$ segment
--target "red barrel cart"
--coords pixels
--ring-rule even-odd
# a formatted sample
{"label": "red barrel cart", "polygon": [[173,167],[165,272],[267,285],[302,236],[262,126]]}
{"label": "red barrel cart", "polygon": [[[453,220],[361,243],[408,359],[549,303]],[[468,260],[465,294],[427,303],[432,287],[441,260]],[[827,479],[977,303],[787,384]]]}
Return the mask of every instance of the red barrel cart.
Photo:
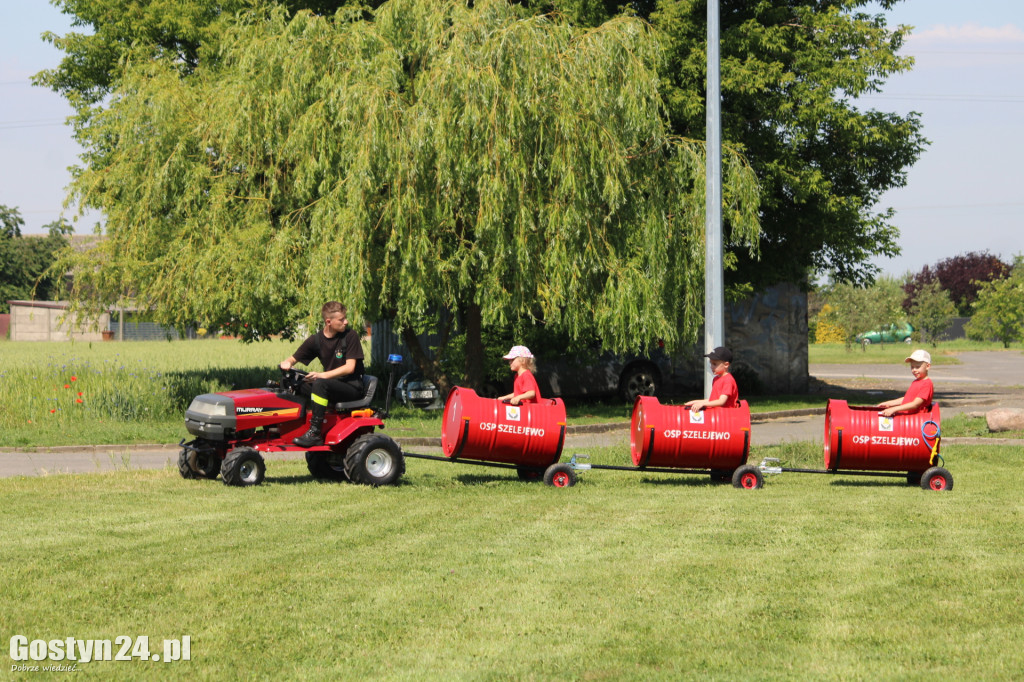
{"label": "red barrel cart", "polygon": [[543,478],[546,483],[559,487],[568,487],[575,483],[576,478],[569,463],[559,464],[565,437],[566,423],[565,405],[561,399],[543,399],[538,402],[516,405],[478,396],[471,388],[455,387],[447,398],[444,411],[441,442],[444,457],[406,453],[408,457],[515,469],[522,480],[536,480]]}
{"label": "red barrel cart", "polygon": [[953,488],[953,478],[949,471],[940,465],[944,463],[939,453],[940,437],[940,412],[938,403],[933,405],[930,411],[907,414],[897,414],[892,417],[882,416],[879,408],[867,406],[850,406],[844,400],[830,400],[826,409],[824,437],[824,470],[785,468],[769,465],[779,460],[770,458],[762,461],[760,468],[763,473],[777,473],[786,472],[901,477],[905,477],[910,484],[920,484],[922,488],[932,490],[948,490]]}
{"label": "red barrel cart", "polygon": [[593,465],[580,461],[580,456],[574,456],[570,462],[574,469],[604,469],[683,474],[709,474],[713,480],[732,480],[734,486],[749,489],[759,488],[764,484],[760,468],[746,465],[750,444],[750,410],[746,401],[741,401],[736,408],[711,408],[695,412],[683,406],[662,405],[656,397],[640,396],[635,402],[631,421],[630,450],[634,467]]}

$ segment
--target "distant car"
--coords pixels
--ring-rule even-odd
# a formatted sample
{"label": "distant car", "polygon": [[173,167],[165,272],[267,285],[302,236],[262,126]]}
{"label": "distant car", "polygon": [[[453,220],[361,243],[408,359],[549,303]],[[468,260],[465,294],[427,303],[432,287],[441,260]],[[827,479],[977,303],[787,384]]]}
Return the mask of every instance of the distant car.
{"label": "distant car", "polygon": [[405,374],[397,381],[395,388],[395,396],[403,405],[428,410],[440,409],[444,407],[444,401],[439,389],[419,371],[413,371]]}
{"label": "distant car", "polygon": [[659,393],[672,374],[671,360],[659,347],[645,355],[621,355],[610,352],[603,352],[585,357],[563,357],[552,360],[538,359],[537,379],[543,395],[557,397],[601,397],[618,396],[631,405],[638,396],[653,396]]}
{"label": "distant car", "polygon": [[859,334],[855,337],[857,342],[864,345],[869,345],[875,343],[890,343],[901,342],[910,344],[912,340],[912,333],[915,331],[913,326],[908,323],[903,323],[899,324],[891,324],[879,330],[870,331]]}
{"label": "distant car", "polygon": [[[580,357],[563,357],[552,359],[539,359],[536,377],[542,396],[569,398],[618,396],[631,405],[638,396],[655,396],[672,376],[671,360],[659,347],[646,355],[620,355],[609,352],[597,353],[584,359]],[[429,409],[440,409],[444,407],[444,401],[438,388],[418,371],[411,371],[398,380],[395,390],[396,396],[403,405]],[[489,381],[478,393],[483,397],[497,397],[511,392],[513,380],[511,373],[502,381]]]}

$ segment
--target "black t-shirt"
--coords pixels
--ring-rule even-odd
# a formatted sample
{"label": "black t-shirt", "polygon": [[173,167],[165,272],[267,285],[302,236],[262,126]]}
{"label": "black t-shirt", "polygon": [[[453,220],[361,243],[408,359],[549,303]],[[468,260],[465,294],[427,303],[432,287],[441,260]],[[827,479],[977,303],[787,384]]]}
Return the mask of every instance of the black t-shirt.
{"label": "black t-shirt", "polygon": [[297,363],[308,365],[312,359],[319,358],[325,372],[344,365],[349,359],[356,359],[355,369],[352,375],[347,375],[337,378],[341,380],[357,379],[364,374],[364,356],[358,334],[351,328],[331,338],[327,338],[322,330],[307,338],[300,346],[294,355]]}

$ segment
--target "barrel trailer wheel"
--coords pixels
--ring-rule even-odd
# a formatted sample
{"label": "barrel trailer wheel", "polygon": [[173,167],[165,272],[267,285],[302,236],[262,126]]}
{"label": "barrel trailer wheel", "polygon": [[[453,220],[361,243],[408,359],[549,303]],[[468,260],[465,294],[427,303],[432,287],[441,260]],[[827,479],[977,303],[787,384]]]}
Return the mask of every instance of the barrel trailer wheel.
{"label": "barrel trailer wheel", "polygon": [[733,486],[737,488],[750,489],[759,489],[763,487],[764,481],[763,475],[759,468],[749,465],[738,467],[733,474],[732,481]]}
{"label": "barrel trailer wheel", "polygon": [[730,482],[732,479],[734,471],[733,470],[713,469],[710,472],[710,477],[711,481],[718,483]]}
{"label": "barrel trailer wheel", "polygon": [[517,466],[516,470],[519,480],[527,482],[534,482],[543,480],[544,476],[544,470],[532,467],[522,466]]}
{"label": "barrel trailer wheel", "polygon": [[544,482],[548,485],[555,487],[571,487],[575,485],[577,481],[577,475],[571,464],[565,463],[557,463],[548,467],[544,474]]}
{"label": "barrel trailer wheel", "polygon": [[221,466],[221,472],[222,480],[226,485],[244,487],[259,485],[263,482],[266,468],[263,457],[252,447],[239,447],[228,452]]}
{"label": "barrel trailer wheel", "polygon": [[942,467],[931,467],[921,475],[920,484],[924,490],[933,490],[937,491],[948,490],[952,490],[953,486],[953,478],[950,472]]}

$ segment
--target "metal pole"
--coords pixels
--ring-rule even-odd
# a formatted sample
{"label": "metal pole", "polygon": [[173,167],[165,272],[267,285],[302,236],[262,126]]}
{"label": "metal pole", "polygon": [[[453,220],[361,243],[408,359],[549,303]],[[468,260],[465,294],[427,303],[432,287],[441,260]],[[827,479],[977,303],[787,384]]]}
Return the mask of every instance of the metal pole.
{"label": "metal pole", "polygon": [[[707,49],[706,128],[706,206],[705,229],[706,251],[705,276],[705,352],[724,344],[724,294],[721,191],[721,129],[719,15],[719,0],[707,0]],[[709,364],[705,362],[705,397],[709,397],[713,378]]]}

